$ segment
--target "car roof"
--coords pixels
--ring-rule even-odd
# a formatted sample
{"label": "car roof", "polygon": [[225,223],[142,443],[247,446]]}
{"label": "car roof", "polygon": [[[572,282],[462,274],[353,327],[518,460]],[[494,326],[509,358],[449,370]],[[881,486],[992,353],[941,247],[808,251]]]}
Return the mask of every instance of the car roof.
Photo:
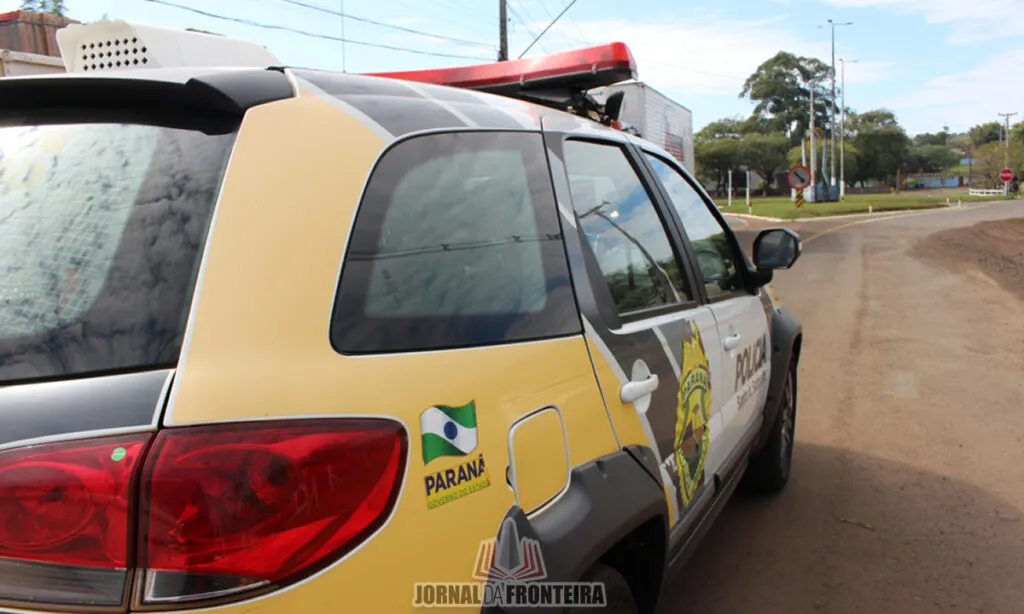
{"label": "car roof", "polygon": [[289,69],[288,73],[294,77],[300,89],[318,95],[339,106],[357,118],[388,142],[413,134],[433,131],[479,129],[496,129],[558,132],[625,143],[629,142],[669,159],[674,159],[667,150],[650,141],[577,115],[509,97],[466,89],[383,77],[304,69]]}
{"label": "car roof", "polygon": [[419,132],[459,129],[501,129],[539,131],[543,130],[590,133],[622,141],[629,135],[585,118],[537,104],[468,89],[383,77],[304,69],[289,69],[301,89],[332,99],[367,122],[374,124],[374,129],[396,138]]}
{"label": "car roof", "polygon": [[324,70],[283,67],[233,67],[199,66],[115,70],[91,73],[85,72],[33,75],[0,79],[0,97],[15,90],[36,89],[47,84],[45,89],[59,91],[62,86],[95,89],[109,88],[123,93],[128,81],[135,80],[149,87],[158,86],[165,92],[167,87],[180,86],[184,95],[188,95],[190,85],[201,83],[205,92],[216,91],[239,111],[264,103],[306,93],[319,96],[360,120],[388,142],[417,133],[444,130],[500,130],[555,131],[637,144],[668,156],[668,152],[646,140],[588,119],[540,105],[503,96],[448,86]]}

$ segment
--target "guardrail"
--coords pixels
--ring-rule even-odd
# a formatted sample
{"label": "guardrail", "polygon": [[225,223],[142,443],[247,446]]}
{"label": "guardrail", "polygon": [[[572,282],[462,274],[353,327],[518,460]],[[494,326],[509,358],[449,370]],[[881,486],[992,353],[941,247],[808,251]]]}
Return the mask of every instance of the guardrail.
{"label": "guardrail", "polygon": [[969,191],[969,195],[974,196],[1002,196],[1004,193],[1002,189],[977,189],[971,188]]}

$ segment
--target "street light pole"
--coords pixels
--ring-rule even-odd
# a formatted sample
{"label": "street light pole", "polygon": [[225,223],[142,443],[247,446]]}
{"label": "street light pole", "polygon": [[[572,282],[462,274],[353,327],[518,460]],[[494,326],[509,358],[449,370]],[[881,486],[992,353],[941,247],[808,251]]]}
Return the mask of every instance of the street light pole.
{"label": "street light pole", "polygon": [[814,203],[817,188],[816,167],[816,154],[815,115],[815,102],[814,97],[815,81],[811,80],[808,85],[810,97],[810,120],[809,124],[810,140],[810,195],[807,200]]}
{"label": "street light pole", "polygon": [[836,141],[835,137],[836,119],[836,80],[835,47],[835,28],[837,27],[853,25],[853,22],[837,23],[831,19],[827,20],[831,27],[831,51],[832,55],[831,70],[831,80],[832,92],[831,111],[832,111],[830,120],[831,134],[830,144],[831,162],[830,183],[833,187],[836,183],[836,165],[835,158]]}
{"label": "street light pole", "polygon": [[845,122],[846,116],[845,93],[845,63],[857,63],[859,60],[846,60],[840,57],[841,67],[841,84],[840,88],[841,94],[840,138],[840,200],[845,200]]}

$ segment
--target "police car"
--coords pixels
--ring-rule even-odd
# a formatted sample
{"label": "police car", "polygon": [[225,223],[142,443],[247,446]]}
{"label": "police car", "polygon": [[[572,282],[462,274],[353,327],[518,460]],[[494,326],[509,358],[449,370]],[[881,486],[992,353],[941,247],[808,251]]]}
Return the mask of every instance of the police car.
{"label": "police car", "polygon": [[[68,75],[0,80],[0,608],[7,612],[214,611],[227,614],[414,612],[426,607],[654,612],[669,568],[683,562],[735,488],[779,492],[790,478],[802,327],[767,291],[774,270],[791,267],[800,254],[800,238],[786,229],[763,230],[748,258],[704,189],[661,147],[614,128],[617,100],[597,105],[585,91],[636,75],[630,51],[618,43],[516,62],[376,76],[276,67],[255,49],[197,32],[173,34],[108,21],[61,32]],[[225,68],[180,60],[205,44],[242,66]]]}

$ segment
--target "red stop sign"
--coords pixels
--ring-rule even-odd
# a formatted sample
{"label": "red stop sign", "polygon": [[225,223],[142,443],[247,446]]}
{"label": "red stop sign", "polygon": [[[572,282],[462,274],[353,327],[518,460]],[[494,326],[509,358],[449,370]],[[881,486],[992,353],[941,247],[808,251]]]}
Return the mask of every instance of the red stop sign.
{"label": "red stop sign", "polygon": [[1014,172],[1008,168],[1004,168],[1000,173],[1000,180],[1007,182],[1013,180],[1014,176]]}

